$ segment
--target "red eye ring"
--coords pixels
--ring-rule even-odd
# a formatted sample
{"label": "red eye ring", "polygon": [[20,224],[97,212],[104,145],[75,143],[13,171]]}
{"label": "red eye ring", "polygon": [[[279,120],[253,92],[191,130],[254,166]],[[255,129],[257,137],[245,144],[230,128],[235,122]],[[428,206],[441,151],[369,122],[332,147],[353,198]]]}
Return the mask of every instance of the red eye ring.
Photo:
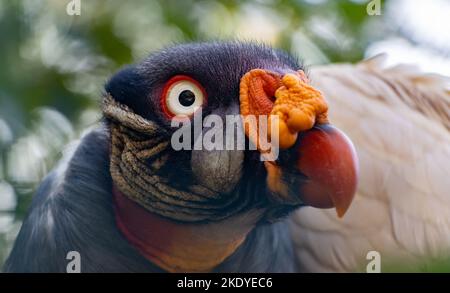
{"label": "red eye ring", "polygon": [[[162,110],[162,111],[167,118],[170,119],[176,116],[177,114],[172,112],[169,108],[167,104],[168,94],[170,94],[171,89],[177,84],[183,81],[186,81],[191,83],[200,90],[203,95],[203,99],[202,108],[205,104],[206,106],[207,98],[206,92],[204,88],[199,82],[192,78],[188,76],[184,75],[176,75],[169,79],[164,86],[161,96],[160,101],[160,106]],[[192,114],[187,116],[192,116],[193,112]]]}

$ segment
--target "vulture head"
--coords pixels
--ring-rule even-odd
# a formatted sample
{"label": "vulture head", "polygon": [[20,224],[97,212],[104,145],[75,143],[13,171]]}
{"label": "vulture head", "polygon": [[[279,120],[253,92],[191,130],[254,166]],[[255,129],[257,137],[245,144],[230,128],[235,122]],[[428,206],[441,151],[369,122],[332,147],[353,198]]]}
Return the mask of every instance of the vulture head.
{"label": "vulture head", "polygon": [[[103,112],[110,131],[110,169],[117,226],[128,241],[152,262],[169,271],[208,271],[233,253],[255,225],[276,221],[302,205],[309,205],[322,208],[335,207],[339,216],[343,215],[351,203],[356,188],[357,174],[357,160],[351,143],[342,132],[328,123],[326,103],[320,93],[311,86],[301,64],[288,54],[262,45],[232,42],[228,43],[203,43],[176,45],[153,54],[139,64],[125,68],[110,79],[105,88]],[[253,115],[257,119],[261,116],[277,116],[278,120],[268,120],[267,135],[257,132],[264,127],[262,120],[246,124],[244,119]],[[267,153],[259,139],[264,136],[270,142],[278,142],[278,152]]]}

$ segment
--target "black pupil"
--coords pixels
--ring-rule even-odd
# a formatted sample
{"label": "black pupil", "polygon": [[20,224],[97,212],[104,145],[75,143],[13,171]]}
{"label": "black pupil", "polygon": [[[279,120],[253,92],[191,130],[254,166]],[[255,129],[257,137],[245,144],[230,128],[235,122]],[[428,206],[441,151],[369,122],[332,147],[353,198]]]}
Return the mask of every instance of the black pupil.
{"label": "black pupil", "polygon": [[188,90],[185,90],[181,92],[178,98],[181,105],[187,107],[192,105],[195,101],[195,95],[192,91]]}

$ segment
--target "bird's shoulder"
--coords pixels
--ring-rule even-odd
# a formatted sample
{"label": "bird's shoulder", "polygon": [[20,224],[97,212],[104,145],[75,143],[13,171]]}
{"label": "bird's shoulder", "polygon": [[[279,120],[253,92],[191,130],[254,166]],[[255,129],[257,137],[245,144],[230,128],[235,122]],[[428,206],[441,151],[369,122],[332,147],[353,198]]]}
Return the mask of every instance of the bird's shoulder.
{"label": "bird's shoulder", "polygon": [[312,78],[319,89],[323,91],[330,104],[330,120],[347,134],[355,145],[360,163],[359,187],[351,207],[343,219],[337,219],[333,211],[305,208],[293,214],[291,226],[297,255],[305,270],[322,271],[352,271],[362,268],[368,252],[372,250],[379,251],[386,259],[391,255],[419,263],[424,258],[439,256],[449,248],[450,214],[450,166],[448,162],[450,155],[450,136],[448,120],[450,113],[450,95],[441,84],[439,78],[409,70],[404,67],[382,69],[368,63],[357,65],[340,65],[326,66],[312,70]]}
{"label": "bird's shoulder", "polygon": [[64,159],[43,181],[34,195],[31,206],[24,221],[11,253],[5,264],[4,270],[12,272],[65,272],[69,261],[67,257],[69,252],[75,251],[80,254],[81,271],[87,272],[116,271],[145,271],[149,269],[149,264],[132,248],[127,243],[116,228],[111,197],[111,179],[109,173],[109,140],[107,128],[102,126],[85,135],[69,159]]}

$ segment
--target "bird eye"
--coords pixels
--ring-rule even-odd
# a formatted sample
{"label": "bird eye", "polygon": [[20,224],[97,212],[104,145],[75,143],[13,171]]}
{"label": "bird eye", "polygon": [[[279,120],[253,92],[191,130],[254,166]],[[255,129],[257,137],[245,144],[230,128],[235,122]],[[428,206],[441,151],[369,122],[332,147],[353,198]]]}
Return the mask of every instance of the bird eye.
{"label": "bird eye", "polygon": [[201,107],[202,107],[206,100],[206,94],[204,88],[195,80],[187,76],[182,75],[178,75],[169,80],[164,88],[161,103],[164,113],[171,118],[175,116],[182,117],[190,116]]}

